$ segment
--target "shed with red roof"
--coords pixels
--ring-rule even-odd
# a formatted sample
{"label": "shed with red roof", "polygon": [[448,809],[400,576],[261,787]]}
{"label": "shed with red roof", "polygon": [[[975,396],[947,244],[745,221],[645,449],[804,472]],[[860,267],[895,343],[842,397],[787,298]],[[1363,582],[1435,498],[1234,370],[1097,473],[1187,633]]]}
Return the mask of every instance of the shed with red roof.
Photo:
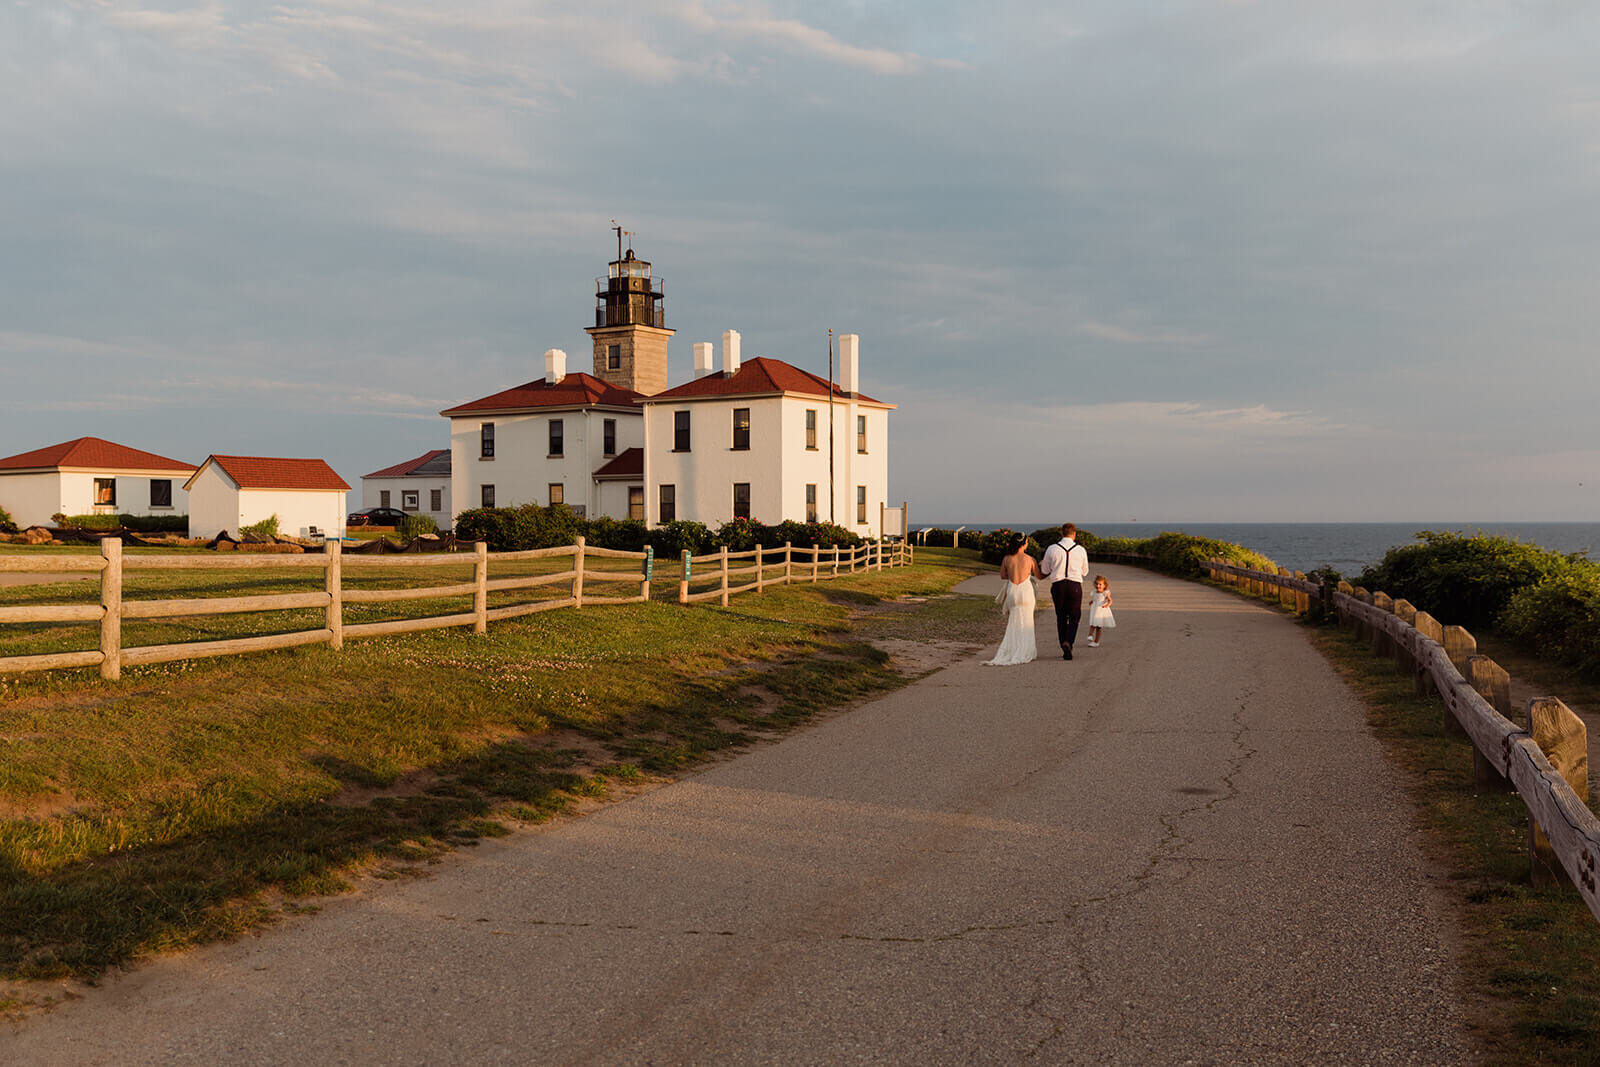
{"label": "shed with red roof", "polygon": [[50,524],[54,514],[76,515],[95,514],[184,515],[188,499],[180,487],[196,471],[195,465],[95,437],[82,437],[0,459],[0,504],[20,526]]}
{"label": "shed with red roof", "polygon": [[361,478],[361,508],[395,508],[411,515],[422,515],[431,518],[440,529],[449,529],[453,520],[451,485],[452,457],[449,449],[432,449],[413,459],[375,471]]}
{"label": "shed with red roof", "polygon": [[189,536],[211,538],[224,531],[236,537],[241,529],[276,516],[278,533],[291,537],[342,536],[345,528],[347,483],[322,459],[210,455],[184,485],[189,494]]}

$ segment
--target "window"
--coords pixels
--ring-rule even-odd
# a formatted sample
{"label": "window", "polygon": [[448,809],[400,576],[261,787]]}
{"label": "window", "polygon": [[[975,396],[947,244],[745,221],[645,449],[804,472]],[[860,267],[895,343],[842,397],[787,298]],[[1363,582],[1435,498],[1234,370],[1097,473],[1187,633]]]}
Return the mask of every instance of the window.
{"label": "window", "polygon": [[616,419],[604,419],[603,424],[603,451],[605,456],[612,456],[616,454]]}
{"label": "window", "polygon": [[645,518],[644,509],[644,488],[640,487],[628,487],[628,519],[641,521]]}
{"label": "window", "polygon": [[379,506],[387,508],[391,506],[391,490],[380,490],[379,497],[380,495]]}
{"label": "window", "polygon": [[621,368],[621,344],[609,344],[607,352],[607,367],[611,370],[617,370]]}
{"label": "window", "polygon": [[494,459],[495,451],[495,423],[482,423],[480,430],[480,457],[486,459]]}
{"label": "window", "polygon": [[867,488],[863,484],[857,487],[857,524],[864,524],[868,522],[867,513]]}
{"label": "window", "polygon": [[686,410],[674,412],[674,437],[673,452],[689,452],[691,447],[690,430],[690,412]]}
{"label": "window", "polygon": [[862,454],[867,454],[867,419],[865,415],[857,415],[857,453]]}
{"label": "window", "polygon": [[810,450],[817,450],[817,410],[808,408],[805,412],[805,449]]}
{"label": "window", "polygon": [[150,479],[150,508],[172,508],[172,483],[170,479]]}
{"label": "window", "polygon": [[495,486],[492,484],[484,484],[480,486],[481,496],[481,506],[484,508],[493,508],[496,506],[495,499]]}
{"label": "window", "polygon": [[549,456],[564,456],[564,432],[563,419],[552,419],[549,424]]}
{"label": "window", "polygon": [[94,478],[94,504],[98,506],[116,506],[116,478]]}
{"label": "window", "polygon": [[805,522],[814,523],[818,521],[817,502],[817,484],[808,482],[805,487]]}
{"label": "window", "polygon": [[750,408],[734,408],[733,413],[733,438],[732,449],[737,450],[748,450],[750,446]]}
{"label": "window", "polygon": [[675,505],[675,484],[661,484],[659,488],[659,511],[658,522],[663,523],[668,523],[676,520]]}
{"label": "window", "polygon": [[442,503],[442,489],[432,489],[430,492],[430,510],[434,512],[440,512],[443,510]]}
{"label": "window", "polygon": [[735,518],[749,519],[751,514],[750,503],[750,483],[733,483],[733,514]]}
{"label": "window", "polygon": [[564,483],[548,483],[548,499],[550,505],[564,504]]}
{"label": "window", "polygon": [[420,510],[420,491],[416,490],[409,490],[401,492],[402,502],[402,510],[409,511],[416,511]]}

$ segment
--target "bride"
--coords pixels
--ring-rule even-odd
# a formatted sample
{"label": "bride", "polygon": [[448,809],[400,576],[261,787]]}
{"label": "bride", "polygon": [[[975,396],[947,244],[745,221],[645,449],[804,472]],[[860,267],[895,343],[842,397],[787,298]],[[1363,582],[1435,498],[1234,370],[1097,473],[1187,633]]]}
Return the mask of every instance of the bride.
{"label": "bride", "polygon": [[1037,656],[1034,626],[1034,617],[1036,600],[1033,579],[1039,572],[1036,562],[1026,551],[1027,539],[1025,534],[1017,534],[1010,546],[1010,553],[1002,560],[1001,573],[1005,583],[997,601],[1007,613],[1007,625],[1002,643],[994,658],[985,662],[989,665],[1014,665],[1034,661]]}

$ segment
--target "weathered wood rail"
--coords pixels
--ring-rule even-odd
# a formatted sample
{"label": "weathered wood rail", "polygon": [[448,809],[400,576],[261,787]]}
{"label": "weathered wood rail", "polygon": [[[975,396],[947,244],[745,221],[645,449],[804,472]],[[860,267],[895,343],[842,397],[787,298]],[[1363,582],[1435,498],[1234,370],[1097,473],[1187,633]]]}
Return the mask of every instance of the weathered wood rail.
{"label": "weathered wood rail", "polygon": [[1211,577],[1259,596],[1276,596],[1284,606],[1306,614],[1314,599],[1370,644],[1375,654],[1394,657],[1398,667],[1413,674],[1419,692],[1435,692],[1443,701],[1445,726],[1465,734],[1472,744],[1475,779],[1482,785],[1514,787],[1530,813],[1530,859],[1535,883],[1548,882],[1563,870],[1594,915],[1600,919],[1600,900],[1595,871],[1600,852],[1600,819],[1588,806],[1587,742],[1585,724],[1556,697],[1532,698],[1525,708],[1526,727],[1513,722],[1508,674],[1488,657],[1476,654],[1476,641],[1463,627],[1445,626],[1413,605],[1342,582],[1329,586],[1283,570],[1275,575],[1214,560],[1206,564]]}
{"label": "weathered wood rail", "polygon": [[[103,679],[119,679],[123,666],[240,654],[318,643],[341,650],[344,640],[460,626],[485,634],[489,623],[550,610],[650,601],[655,558],[652,551],[632,552],[591,547],[580,537],[575,545],[491,554],[481,542],[472,554],[360,555],[342,553],[339,541],[329,541],[321,554],[216,556],[124,555],[120,539],[106,538],[99,557],[56,557],[0,556],[0,572],[98,574],[99,604],[0,605],[0,625],[75,622],[98,624],[99,646],[97,650],[0,656],[0,674],[97,666]],[[784,546],[682,558],[677,602],[685,604],[717,597],[725,607],[731,596],[798,581],[819,581],[864,571],[911,565],[913,551],[908,544],[877,541],[851,549]],[[124,575],[130,571],[258,571],[271,569],[321,571],[323,590],[259,595],[130,600],[123,597]],[[323,609],[323,626],[290,632],[215,640],[125,647],[121,636],[124,619],[165,619],[297,609]],[[472,597],[471,611],[362,623],[345,623],[343,606]],[[348,578],[392,578],[416,571],[471,564],[473,580],[403,588],[351,588]],[[491,568],[547,559],[568,560],[565,569],[543,574],[491,578]],[[489,594],[519,593],[554,586],[560,595],[489,607]],[[714,563],[715,587],[690,592],[696,564]],[[605,569],[596,561],[625,561],[634,565],[627,570]],[[617,586],[637,586],[637,592],[616,593]],[[730,560],[750,564],[732,570]]]}

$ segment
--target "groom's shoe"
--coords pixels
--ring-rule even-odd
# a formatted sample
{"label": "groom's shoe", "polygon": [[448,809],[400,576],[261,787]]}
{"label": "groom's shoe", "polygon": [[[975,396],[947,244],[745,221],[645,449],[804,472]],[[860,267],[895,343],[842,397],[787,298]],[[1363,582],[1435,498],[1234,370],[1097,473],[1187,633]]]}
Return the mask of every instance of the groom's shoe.
{"label": "groom's shoe", "polygon": [[1069,645],[1063,645],[1062,647],[1064,660],[1072,660],[1073,656],[1072,647]]}

